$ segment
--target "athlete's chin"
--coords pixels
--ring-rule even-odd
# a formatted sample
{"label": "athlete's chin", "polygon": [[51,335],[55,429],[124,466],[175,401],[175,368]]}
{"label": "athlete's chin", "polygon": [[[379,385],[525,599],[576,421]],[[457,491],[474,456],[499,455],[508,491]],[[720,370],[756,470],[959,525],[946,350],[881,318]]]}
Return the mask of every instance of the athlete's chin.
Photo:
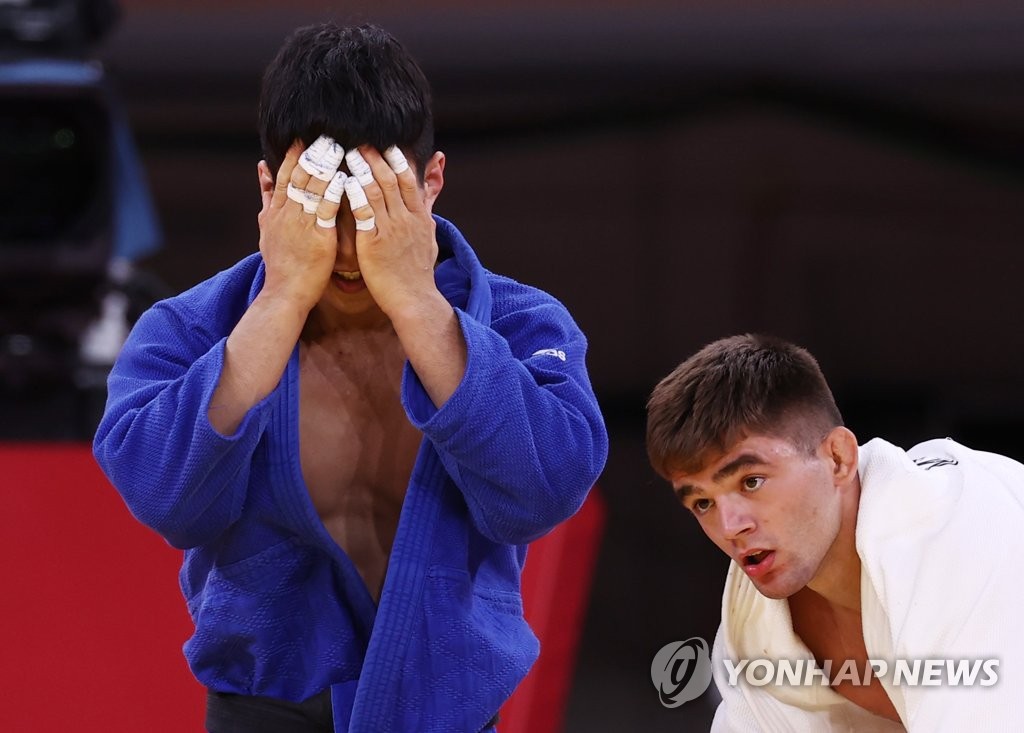
{"label": "athlete's chin", "polygon": [[320,302],[341,313],[358,314],[379,309],[374,300],[365,286],[348,292],[341,290],[332,283],[327,288]]}
{"label": "athlete's chin", "polygon": [[775,600],[783,600],[787,599],[796,593],[798,589],[791,590],[779,589],[772,587],[768,587],[768,588],[757,585],[756,586],[759,593],[767,598]]}
{"label": "athlete's chin", "polygon": [[792,596],[805,587],[806,583],[792,577],[787,577],[783,575],[765,578],[753,581],[756,589],[765,597],[775,600],[783,600]]}

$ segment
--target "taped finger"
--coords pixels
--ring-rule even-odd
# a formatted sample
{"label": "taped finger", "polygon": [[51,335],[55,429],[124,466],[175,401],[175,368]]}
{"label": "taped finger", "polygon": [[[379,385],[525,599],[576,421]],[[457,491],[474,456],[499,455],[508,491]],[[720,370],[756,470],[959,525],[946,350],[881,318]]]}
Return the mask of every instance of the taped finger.
{"label": "taped finger", "polygon": [[390,166],[395,174],[399,174],[409,169],[407,160],[402,151],[396,146],[392,146],[383,152],[383,156]]}
{"label": "taped finger", "polygon": [[368,206],[368,200],[360,182],[355,176],[349,176],[344,182],[344,186],[345,192],[349,199],[351,209],[354,214],[357,210]]}
{"label": "taped finger", "polygon": [[295,187],[290,181],[287,185],[287,198],[300,204],[304,204],[305,198],[304,191]]}
{"label": "taped finger", "polygon": [[322,197],[319,195],[296,187],[289,182],[287,190],[287,194],[288,198],[302,205],[305,213],[315,213],[318,207]]}
{"label": "taped finger", "polygon": [[324,192],[319,205],[315,212],[317,217],[317,224],[325,229],[336,225],[336,217],[344,191],[344,184],[348,176],[343,172],[338,171],[332,178],[330,183]]}
{"label": "taped finger", "polygon": [[344,172],[339,171],[332,177],[331,181],[323,195],[324,200],[337,204],[340,204],[343,195],[345,191],[345,182],[348,177]]}
{"label": "taped finger", "polygon": [[330,181],[340,165],[344,157],[344,149],[328,136],[321,136],[303,152],[298,161],[301,167],[312,176],[322,181]]}
{"label": "taped finger", "polygon": [[372,209],[368,204],[368,200],[360,182],[355,176],[349,176],[344,183],[345,192],[349,199],[349,203],[355,219],[355,227],[357,231],[372,231],[375,227],[375,217]]}
{"label": "taped finger", "polygon": [[320,195],[306,191],[306,198],[303,203],[304,212],[308,214],[312,214],[316,212],[322,199]]}
{"label": "taped finger", "polygon": [[358,149],[352,149],[345,154],[345,159],[352,174],[363,187],[374,182],[372,171],[370,166],[361,154]]}

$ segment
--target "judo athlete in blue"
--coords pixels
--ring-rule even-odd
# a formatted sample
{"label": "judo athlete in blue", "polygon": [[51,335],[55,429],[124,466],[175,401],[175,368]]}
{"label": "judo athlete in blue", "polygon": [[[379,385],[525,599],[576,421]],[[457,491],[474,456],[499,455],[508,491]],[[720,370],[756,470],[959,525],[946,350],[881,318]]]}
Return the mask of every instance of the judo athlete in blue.
{"label": "judo athlete in blue", "polygon": [[346,731],[364,733],[492,730],[496,714],[538,655],[538,642],[523,619],[519,580],[528,544],[577,511],[605,463],[608,439],[585,367],[586,340],[561,303],[544,292],[487,271],[456,227],[431,213],[444,181],[445,156],[434,150],[428,85],[419,67],[395,39],[379,28],[324,25],[296,30],[271,63],[264,78],[260,114],[264,159],[257,168],[262,197],[259,253],[143,314],[110,375],[107,409],[94,441],[95,456],[135,516],[185,552],[179,581],[196,629],[184,649],[194,676],[208,688],[207,725],[209,731]]}

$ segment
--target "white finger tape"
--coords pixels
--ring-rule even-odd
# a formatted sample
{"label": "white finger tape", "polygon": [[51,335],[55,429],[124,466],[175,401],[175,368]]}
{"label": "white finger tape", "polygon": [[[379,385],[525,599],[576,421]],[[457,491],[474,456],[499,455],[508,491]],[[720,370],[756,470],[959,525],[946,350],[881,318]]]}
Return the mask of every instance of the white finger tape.
{"label": "white finger tape", "polygon": [[324,199],[335,204],[339,204],[345,191],[345,182],[348,176],[343,171],[339,171],[333,177],[323,195]]}
{"label": "white finger tape", "polygon": [[306,149],[313,153],[313,159],[318,159],[324,155],[329,148],[334,143],[333,139],[326,135],[321,135]]}
{"label": "white finger tape", "polygon": [[293,201],[302,204],[305,202],[305,192],[297,188],[291,183],[289,181],[287,188],[287,197]]}
{"label": "white finger tape", "polygon": [[375,217],[372,216],[368,219],[364,220],[356,219],[355,229],[359,231],[371,231],[375,229]]}
{"label": "white finger tape", "polygon": [[312,176],[324,181],[330,181],[340,165],[344,157],[344,150],[331,137],[321,136],[308,148],[302,154],[299,159],[299,165]]}
{"label": "white finger tape", "polygon": [[332,228],[336,227],[336,217],[332,217],[328,219],[320,218],[322,217],[316,216],[316,222],[317,226],[324,228]]}
{"label": "white finger tape", "polygon": [[349,176],[344,183],[345,192],[349,199],[350,207],[353,211],[368,205],[368,200],[360,182],[355,176]]}
{"label": "white finger tape", "polygon": [[404,172],[409,169],[407,160],[402,151],[397,146],[393,146],[384,151],[383,156],[390,166],[395,174],[399,174]]}
{"label": "white finger tape", "polygon": [[306,169],[305,163],[319,161],[325,154],[330,143],[330,140],[324,136],[320,136],[303,151],[298,159],[301,166]]}
{"label": "white finger tape", "polygon": [[352,174],[363,186],[368,185],[374,181],[372,171],[365,159],[357,149],[352,149],[345,154],[345,159]]}
{"label": "white finger tape", "polygon": [[287,194],[288,198],[302,205],[305,213],[315,213],[321,200],[321,196],[311,192],[299,189],[289,182],[287,189]]}

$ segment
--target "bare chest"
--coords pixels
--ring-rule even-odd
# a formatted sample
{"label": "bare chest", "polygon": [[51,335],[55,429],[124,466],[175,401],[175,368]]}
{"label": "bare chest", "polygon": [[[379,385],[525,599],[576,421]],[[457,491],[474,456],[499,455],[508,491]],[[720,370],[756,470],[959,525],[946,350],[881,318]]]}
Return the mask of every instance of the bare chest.
{"label": "bare chest", "polygon": [[379,596],[404,497],[422,436],[409,422],[400,403],[400,385],[403,356],[397,347],[362,360],[351,354],[327,354],[311,346],[300,353],[299,445],[302,475],[313,504],[326,529],[351,558],[375,599]]}
{"label": "bare chest", "polygon": [[829,665],[830,686],[835,692],[859,706],[879,716],[899,722],[898,714],[880,681],[865,671],[869,669],[867,652],[864,642],[860,615],[851,613],[847,618],[791,607],[794,630],[811,651],[820,666]]}

